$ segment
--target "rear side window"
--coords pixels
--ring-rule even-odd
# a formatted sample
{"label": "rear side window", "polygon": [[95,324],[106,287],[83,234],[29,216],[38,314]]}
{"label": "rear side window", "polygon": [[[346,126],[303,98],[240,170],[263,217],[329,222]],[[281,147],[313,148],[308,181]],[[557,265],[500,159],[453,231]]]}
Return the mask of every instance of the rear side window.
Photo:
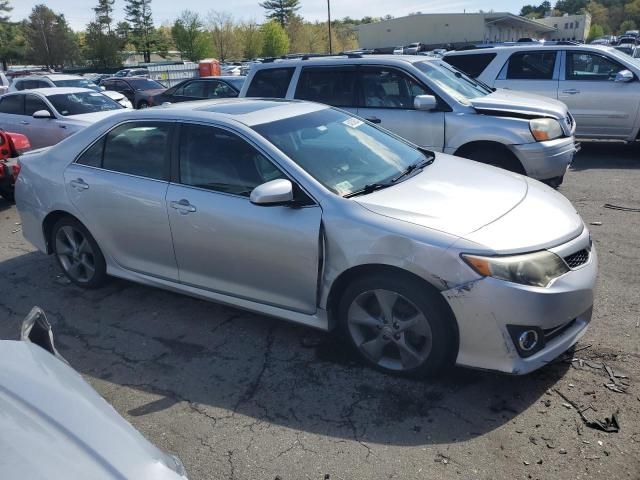
{"label": "rear side window", "polygon": [[457,55],[449,56],[445,56],[443,60],[472,77],[479,77],[486,68],[496,56],[496,53],[486,53],[482,54]]}
{"label": "rear side window", "polygon": [[168,179],[170,142],[171,124],[160,122],[135,122],[125,124],[115,128],[107,134],[102,163],[103,168],[118,172],[161,180]]}
{"label": "rear side window", "polygon": [[506,77],[508,79],[543,80],[549,80],[553,79],[556,58],[557,52],[523,52],[515,53],[510,57]]}
{"label": "rear side window", "polygon": [[246,96],[251,97],[285,98],[292,77],[295,69],[293,68],[275,68],[271,69],[263,69],[256,72],[247,91]]}
{"label": "rear side window", "polygon": [[24,113],[24,95],[12,95],[3,97],[0,102],[0,113],[23,115]]}
{"label": "rear side window", "polygon": [[334,68],[330,67],[318,68],[303,68],[294,98],[299,99],[313,101],[339,107],[352,107],[356,105],[355,91],[356,79],[356,72],[355,68]]}

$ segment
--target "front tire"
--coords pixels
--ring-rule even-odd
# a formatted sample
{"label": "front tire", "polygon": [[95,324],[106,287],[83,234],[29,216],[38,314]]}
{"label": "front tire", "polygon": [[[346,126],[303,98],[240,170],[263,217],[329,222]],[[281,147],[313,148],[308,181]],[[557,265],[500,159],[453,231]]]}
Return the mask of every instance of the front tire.
{"label": "front tire", "polygon": [[149,106],[148,102],[144,101],[140,101],[138,104],[138,109],[145,109],[149,107]]}
{"label": "front tire", "polygon": [[487,146],[476,147],[460,155],[465,158],[507,170],[518,174],[527,175],[519,160],[509,151],[504,147],[499,145],[495,148]]}
{"label": "front tire", "polygon": [[433,375],[439,371],[453,358],[455,334],[453,328],[454,317],[434,290],[418,281],[400,274],[378,274],[358,279],[348,286],[339,303],[338,312],[341,328],[359,355],[370,365],[388,373],[418,377]]}
{"label": "front tire", "polygon": [[69,280],[76,285],[88,289],[98,288],[104,284],[107,279],[105,259],[96,241],[85,227],[78,221],[72,218],[63,218],[54,225],[52,232],[52,240],[53,250],[59,265]]}

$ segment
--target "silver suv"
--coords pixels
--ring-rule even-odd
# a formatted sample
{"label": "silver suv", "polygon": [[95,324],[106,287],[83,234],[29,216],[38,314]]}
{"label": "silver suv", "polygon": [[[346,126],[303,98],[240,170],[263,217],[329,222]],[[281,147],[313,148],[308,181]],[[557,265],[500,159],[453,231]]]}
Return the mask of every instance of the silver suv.
{"label": "silver suv", "polygon": [[576,126],[563,103],[533,95],[496,91],[470,78],[441,60],[419,56],[379,55],[305,58],[294,60],[267,62],[253,67],[240,93],[240,97],[269,97],[310,100],[343,108],[391,131],[424,148],[464,157],[530,176],[556,186],[560,184],[576,150],[573,134]]}
{"label": "silver suv", "polygon": [[490,48],[448,53],[444,60],[492,87],[530,92],[562,101],[568,106],[577,123],[576,137],[630,141],[640,140],[640,61],[614,48],[596,45],[554,46],[523,46]]}

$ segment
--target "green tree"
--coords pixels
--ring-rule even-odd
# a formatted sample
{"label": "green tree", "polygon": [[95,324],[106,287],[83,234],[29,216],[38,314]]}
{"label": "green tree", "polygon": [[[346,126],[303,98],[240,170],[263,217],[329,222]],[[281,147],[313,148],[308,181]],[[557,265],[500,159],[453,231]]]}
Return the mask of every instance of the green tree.
{"label": "green tree", "polygon": [[137,51],[143,55],[145,63],[149,63],[152,50],[157,42],[153,21],[151,7],[151,0],[125,0],[125,16],[131,27],[128,40],[133,44]]}
{"label": "green tree", "polygon": [[57,14],[46,6],[41,4],[34,7],[27,21],[25,28],[25,37],[27,45],[27,58],[35,63],[44,65],[48,68],[61,67],[67,63],[77,60],[79,56],[79,49],[74,35],[62,14]]}
{"label": "green tree", "polygon": [[113,5],[115,0],[98,0],[98,5],[92,9],[95,11],[95,23],[104,31],[111,34],[111,28],[113,21]]}
{"label": "green tree", "polygon": [[238,36],[242,47],[242,56],[246,59],[252,59],[261,55],[263,48],[263,41],[262,32],[259,25],[254,20],[243,23],[239,28]]}
{"label": "green tree", "polygon": [[210,54],[210,43],[206,33],[204,31],[204,24],[198,13],[185,9],[174,23],[171,29],[171,34],[176,47],[181,53],[181,55],[191,61],[196,62],[206,57]]}
{"label": "green tree", "polygon": [[236,33],[233,18],[230,14],[223,12],[211,11],[208,15],[208,22],[213,42],[214,55],[222,61],[224,61],[239,54],[240,48],[236,41]]}
{"label": "green tree", "polygon": [[276,19],[262,25],[263,47],[263,56],[268,57],[277,57],[286,54],[289,49],[289,39],[286,32]]}
{"label": "green tree", "polygon": [[537,6],[533,5],[527,5],[523,6],[520,12],[520,16],[525,16],[529,18],[541,18],[548,12],[552,10],[550,1],[545,0],[541,4]]}
{"label": "green tree", "polygon": [[26,62],[26,58],[27,46],[24,32],[26,31],[26,20],[21,23],[0,22],[0,60],[5,71],[9,62],[14,63],[22,63]]}
{"label": "green tree", "polygon": [[121,62],[121,58],[120,51],[124,45],[124,41],[120,38],[112,27],[113,19],[112,15],[113,11],[113,4],[114,0],[98,0],[98,5],[93,9],[95,13],[95,20],[87,25],[86,31],[84,37],[84,52],[85,56],[90,63],[96,67],[105,68],[119,66]]}
{"label": "green tree", "polygon": [[300,8],[300,0],[267,0],[258,4],[267,11],[267,18],[271,20],[276,20],[283,29],[285,27]]}
{"label": "green tree", "polygon": [[619,28],[618,30],[620,34],[624,34],[626,31],[631,30],[636,30],[637,28],[637,24],[632,20],[626,20],[621,23]]}
{"label": "green tree", "polygon": [[8,13],[10,13],[13,9],[14,8],[10,6],[9,1],[9,0],[0,0],[0,22],[7,22],[9,18]]}
{"label": "green tree", "polygon": [[592,24],[589,30],[589,33],[587,38],[587,42],[589,42],[604,35],[604,30],[602,26],[596,24]]}

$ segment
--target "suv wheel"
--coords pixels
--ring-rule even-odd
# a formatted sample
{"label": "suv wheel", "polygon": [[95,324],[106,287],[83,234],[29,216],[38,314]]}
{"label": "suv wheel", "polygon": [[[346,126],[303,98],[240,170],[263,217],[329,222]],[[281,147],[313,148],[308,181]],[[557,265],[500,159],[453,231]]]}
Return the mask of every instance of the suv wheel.
{"label": "suv wheel", "polygon": [[464,152],[458,153],[462,157],[507,170],[519,174],[526,175],[526,172],[516,157],[502,145],[497,144],[495,147],[489,146],[485,146],[475,147]]}

